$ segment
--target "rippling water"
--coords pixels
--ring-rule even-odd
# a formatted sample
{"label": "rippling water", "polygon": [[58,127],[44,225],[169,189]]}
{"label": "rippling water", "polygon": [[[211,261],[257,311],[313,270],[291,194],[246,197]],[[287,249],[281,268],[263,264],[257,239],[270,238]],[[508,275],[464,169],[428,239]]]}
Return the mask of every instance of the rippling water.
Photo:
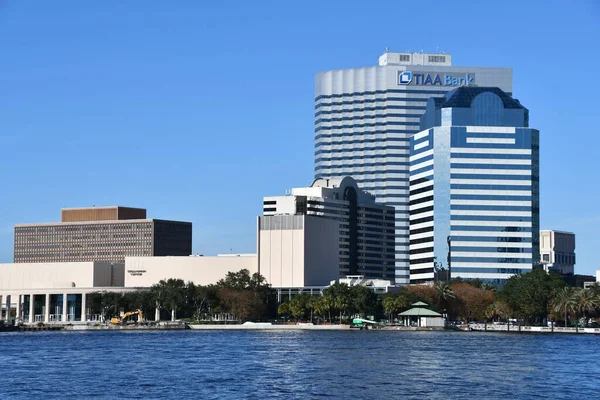
{"label": "rippling water", "polygon": [[600,363],[598,356],[600,336],[538,335],[498,334],[493,333],[360,331],[338,332],[265,332],[251,331],[229,332],[197,331],[139,332],[40,332],[0,334],[0,398],[159,398],[304,399],[309,398],[420,399],[593,398],[600,398]]}

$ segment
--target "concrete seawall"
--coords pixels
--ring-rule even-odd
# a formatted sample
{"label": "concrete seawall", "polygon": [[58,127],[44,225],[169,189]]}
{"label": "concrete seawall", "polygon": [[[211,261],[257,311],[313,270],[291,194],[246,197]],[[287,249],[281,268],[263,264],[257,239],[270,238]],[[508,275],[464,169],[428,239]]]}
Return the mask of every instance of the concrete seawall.
{"label": "concrete seawall", "polygon": [[290,331],[297,330],[320,330],[325,331],[349,329],[350,325],[313,325],[309,324],[293,325],[275,325],[268,323],[247,323],[245,324],[226,325],[216,324],[194,324],[188,325],[189,328],[195,330],[286,330]]}

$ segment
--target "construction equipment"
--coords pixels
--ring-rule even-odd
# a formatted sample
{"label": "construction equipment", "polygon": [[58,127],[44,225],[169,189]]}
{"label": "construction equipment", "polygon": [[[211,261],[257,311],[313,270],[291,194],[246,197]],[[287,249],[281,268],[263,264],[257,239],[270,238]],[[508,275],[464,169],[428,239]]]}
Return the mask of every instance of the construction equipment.
{"label": "construction equipment", "polygon": [[142,310],[138,309],[137,310],[124,313],[121,317],[113,317],[110,322],[113,324],[124,324],[132,321],[127,321],[127,319],[135,315],[137,315],[137,321],[133,321],[134,322],[144,322],[144,318]]}

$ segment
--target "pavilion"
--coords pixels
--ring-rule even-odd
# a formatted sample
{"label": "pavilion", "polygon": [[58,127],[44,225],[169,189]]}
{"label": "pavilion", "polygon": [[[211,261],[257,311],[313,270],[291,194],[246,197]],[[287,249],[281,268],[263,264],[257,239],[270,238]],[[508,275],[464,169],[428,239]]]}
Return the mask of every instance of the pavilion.
{"label": "pavilion", "polygon": [[441,314],[429,309],[423,308],[429,305],[420,301],[412,304],[413,308],[410,309],[399,314],[403,321],[404,326],[412,326],[414,324],[419,327],[445,327],[445,321]]}

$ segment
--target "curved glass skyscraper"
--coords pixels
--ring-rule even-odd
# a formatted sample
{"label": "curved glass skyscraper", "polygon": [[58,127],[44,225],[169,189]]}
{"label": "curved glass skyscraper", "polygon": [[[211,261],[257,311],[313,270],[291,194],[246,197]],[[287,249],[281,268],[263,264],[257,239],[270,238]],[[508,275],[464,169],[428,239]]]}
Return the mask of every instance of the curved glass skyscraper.
{"label": "curved glass skyscraper", "polygon": [[378,66],[330,71],[318,73],[315,80],[315,178],[338,178],[351,175],[361,188],[376,196],[377,202],[382,202],[395,207],[395,247],[396,251],[395,270],[395,283],[400,284],[409,284],[409,216],[408,212],[409,180],[409,138],[419,131],[420,118],[430,97],[442,97],[449,91],[460,86],[494,86],[512,94],[512,68],[464,67],[451,67],[451,56],[447,54],[387,53],[380,57]]}
{"label": "curved glass skyscraper", "polygon": [[529,112],[521,103],[497,88],[473,87],[461,87],[441,98],[430,99],[421,123],[422,131],[411,137],[410,176],[410,282],[415,284],[432,282],[439,276],[438,272],[449,271],[445,278],[476,279],[501,284],[513,275],[529,272],[539,261],[539,132],[529,127]]}

